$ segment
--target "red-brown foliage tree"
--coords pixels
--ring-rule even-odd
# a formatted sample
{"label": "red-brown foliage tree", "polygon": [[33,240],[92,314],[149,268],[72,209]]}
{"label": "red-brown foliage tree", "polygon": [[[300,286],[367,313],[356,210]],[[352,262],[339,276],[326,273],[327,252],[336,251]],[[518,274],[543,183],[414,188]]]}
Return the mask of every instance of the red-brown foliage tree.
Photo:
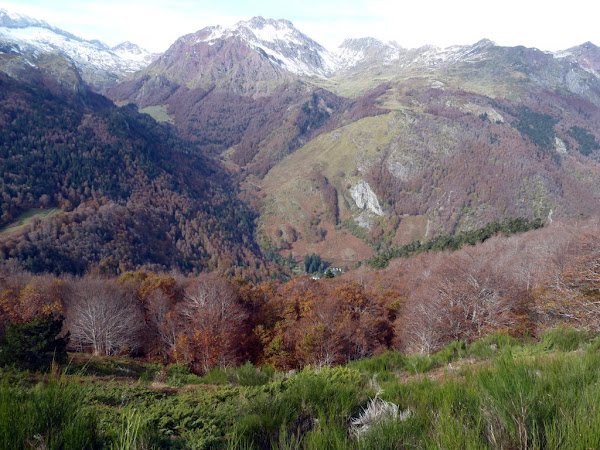
{"label": "red-brown foliage tree", "polygon": [[178,352],[199,372],[205,372],[214,366],[225,367],[232,366],[238,363],[244,340],[244,336],[239,334],[248,315],[238,300],[234,288],[230,283],[216,275],[203,275],[191,280],[185,288],[183,301],[177,305],[177,310],[179,326]]}

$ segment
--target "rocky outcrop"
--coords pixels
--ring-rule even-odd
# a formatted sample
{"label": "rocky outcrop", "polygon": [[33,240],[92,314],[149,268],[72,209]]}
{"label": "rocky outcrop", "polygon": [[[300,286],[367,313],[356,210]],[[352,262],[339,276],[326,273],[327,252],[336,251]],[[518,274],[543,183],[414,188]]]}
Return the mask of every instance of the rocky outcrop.
{"label": "rocky outcrop", "polygon": [[350,193],[358,208],[362,209],[366,209],[370,211],[379,216],[383,216],[384,213],[380,205],[376,195],[372,190],[368,183],[364,181],[360,181],[360,182],[350,189]]}

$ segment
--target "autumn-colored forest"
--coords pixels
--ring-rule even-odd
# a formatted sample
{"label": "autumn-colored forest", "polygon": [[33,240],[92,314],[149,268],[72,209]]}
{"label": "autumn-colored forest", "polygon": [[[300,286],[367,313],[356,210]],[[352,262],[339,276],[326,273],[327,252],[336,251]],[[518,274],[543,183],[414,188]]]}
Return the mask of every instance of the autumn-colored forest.
{"label": "autumn-colored forest", "polygon": [[188,364],[195,372],[203,373],[215,366],[226,367],[250,361],[283,369],[340,364],[378,354],[392,348],[410,352],[432,352],[453,341],[462,339],[471,342],[491,332],[503,332],[514,336],[537,335],[547,328],[563,323],[600,332],[600,301],[600,219],[593,218],[583,221],[563,222],[509,237],[498,235],[480,244],[455,251],[428,253],[405,259],[393,259],[386,269],[377,270],[362,268],[332,279],[313,280],[309,275],[296,277],[287,282],[271,281],[254,284],[241,278],[231,279],[212,273],[193,277],[167,273],[129,272],[117,277],[101,276],[98,271],[81,276],[34,275],[23,270],[16,260],[5,261],[0,270],[0,333],[4,333],[8,323],[23,324],[51,315],[64,317],[64,333],[70,333],[70,349],[101,354],[131,354],[157,361]]}
{"label": "autumn-colored forest", "polygon": [[261,276],[268,276],[271,268],[262,256],[254,237],[254,212],[237,197],[236,185],[221,165],[178,137],[172,128],[158,124],[132,106],[118,108],[101,96],[89,93],[76,96],[54,93],[40,86],[28,86],[0,74],[0,168],[0,230],[33,208],[59,208],[61,213],[42,221],[33,221],[28,228],[0,235],[0,259],[18,259],[25,269],[33,273],[82,274],[91,267],[100,265],[103,272],[114,274],[143,267],[150,270],[159,271],[176,268],[185,273],[227,268],[231,275],[247,275],[248,269]]}

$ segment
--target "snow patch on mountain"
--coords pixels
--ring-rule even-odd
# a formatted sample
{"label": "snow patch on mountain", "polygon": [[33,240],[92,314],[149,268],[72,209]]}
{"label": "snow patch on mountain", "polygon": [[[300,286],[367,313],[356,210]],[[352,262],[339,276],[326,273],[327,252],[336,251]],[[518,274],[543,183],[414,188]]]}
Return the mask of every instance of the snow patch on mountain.
{"label": "snow patch on mountain", "polygon": [[459,62],[475,62],[485,58],[485,50],[495,44],[491,41],[484,39],[473,45],[460,45],[441,48],[429,45],[414,49],[407,49],[402,47],[395,42],[385,42],[372,38],[362,38],[358,39],[346,39],[334,53],[339,67],[343,69],[349,69],[363,64],[374,65],[388,65],[396,63],[402,68],[414,67],[425,68],[434,68],[441,65]]}
{"label": "snow patch on mountain", "polygon": [[352,39],[346,39],[334,52],[339,68],[344,69],[348,69],[365,63],[370,64],[379,64],[388,65],[399,59],[402,53],[406,51],[394,41],[385,42],[369,37],[364,38]]}
{"label": "snow patch on mountain", "polygon": [[47,22],[35,19],[15,12],[0,8],[0,26],[10,28],[22,28],[34,26],[46,28],[51,29],[53,28]]}
{"label": "snow patch on mountain", "polygon": [[160,55],[156,54],[153,54],[133,43],[127,41],[109,49],[114,53],[122,59],[127,61],[140,63],[142,65],[141,69],[142,68],[148,65]]}
{"label": "snow patch on mountain", "polygon": [[42,53],[54,53],[68,58],[84,73],[91,70],[98,70],[121,74],[131,73],[140,70],[149,64],[157,56],[129,43],[119,44],[114,52],[105,44],[96,40],[85,40],[63,30],[50,26],[47,22],[39,20],[20,14],[0,9],[0,40],[5,50],[20,54],[31,53],[36,56]]}
{"label": "snow patch on mountain", "polygon": [[271,62],[288,71],[299,75],[325,77],[333,73],[339,67],[335,57],[322,46],[295,28],[290,21],[284,20],[265,19],[261,17],[255,17],[247,21],[240,21],[232,27],[214,26],[200,31],[195,42],[204,42],[213,46],[219,39],[239,38],[252,48],[264,52]]}
{"label": "snow patch on mountain", "polygon": [[360,49],[356,50],[347,48],[339,48],[336,54],[341,63],[345,67],[352,67],[356,65],[365,59],[366,55],[364,50]]}

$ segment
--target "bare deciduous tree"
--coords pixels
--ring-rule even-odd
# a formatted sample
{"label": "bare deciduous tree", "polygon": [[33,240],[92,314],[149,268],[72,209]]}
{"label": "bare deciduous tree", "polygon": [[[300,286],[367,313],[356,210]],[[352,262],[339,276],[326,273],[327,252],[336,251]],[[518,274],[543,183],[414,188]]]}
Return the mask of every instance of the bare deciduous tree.
{"label": "bare deciduous tree", "polygon": [[66,325],[71,334],[71,341],[82,349],[91,348],[95,355],[102,354],[111,355],[123,351],[133,351],[141,346],[140,335],[144,325],[142,313],[132,294],[108,281],[97,279],[83,279],[73,284],[73,290],[69,296],[66,311]]}

